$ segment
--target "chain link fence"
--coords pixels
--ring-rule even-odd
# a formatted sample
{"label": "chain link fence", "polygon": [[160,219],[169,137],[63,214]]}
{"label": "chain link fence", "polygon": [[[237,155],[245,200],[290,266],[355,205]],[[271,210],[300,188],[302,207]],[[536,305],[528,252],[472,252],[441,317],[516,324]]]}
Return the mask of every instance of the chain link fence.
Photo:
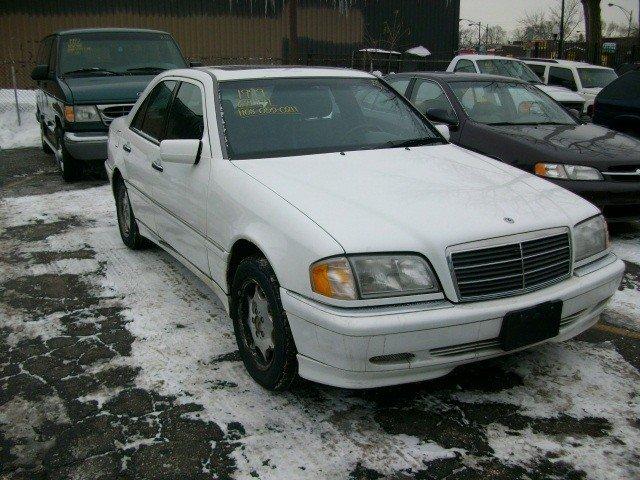
{"label": "chain link fence", "polygon": [[29,62],[0,61],[0,113],[4,116],[10,113],[16,116],[16,121],[21,124],[26,115],[33,115],[36,107],[36,85],[29,76],[34,65]]}

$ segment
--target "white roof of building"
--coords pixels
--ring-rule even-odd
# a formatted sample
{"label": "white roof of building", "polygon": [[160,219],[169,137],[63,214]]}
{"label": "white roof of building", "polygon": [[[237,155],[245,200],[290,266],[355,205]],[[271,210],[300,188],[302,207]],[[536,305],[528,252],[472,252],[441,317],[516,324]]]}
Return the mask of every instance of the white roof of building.
{"label": "white roof of building", "polygon": [[282,66],[238,65],[236,66],[215,66],[201,67],[214,75],[218,81],[238,80],[260,78],[313,77],[331,77],[354,78],[373,78],[372,74],[358,70],[342,68],[316,67],[292,66]]}

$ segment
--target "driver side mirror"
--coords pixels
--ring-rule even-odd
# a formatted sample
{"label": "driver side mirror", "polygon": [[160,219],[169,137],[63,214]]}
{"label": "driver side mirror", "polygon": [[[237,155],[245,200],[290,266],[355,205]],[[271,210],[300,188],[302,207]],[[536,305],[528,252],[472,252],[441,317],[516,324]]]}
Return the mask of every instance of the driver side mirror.
{"label": "driver side mirror", "polygon": [[186,139],[174,139],[170,140],[164,140],[160,142],[160,158],[163,163],[170,163],[190,165],[197,164],[200,158],[202,143],[200,140]]}
{"label": "driver side mirror", "polygon": [[189,64],[190,67],[199,67],[203,66],[203,63],[200,61],[190,61]]}
{"label": "driver side mirror", "polygon": [[440,123],[434,125],[435,127],[442,136],[448,141],[450,141],[450,130],[449,126],[445,124]]}
{"label": "driver side mirror", "polygon": [[457,120],[454,118],[452,116],[447,110],[438,108],[431,108],[426,110],[425,115],[429,120],[436,122],[444,123],[453,126],[457,125]]}
{"label": "driver side mirror", "polygon": [[49,70],[48,65],[44,64],[40,64],[42,65],[38,65],[32,70],[31,74],[31,78],[36,81],[43,81],[49,79]]}

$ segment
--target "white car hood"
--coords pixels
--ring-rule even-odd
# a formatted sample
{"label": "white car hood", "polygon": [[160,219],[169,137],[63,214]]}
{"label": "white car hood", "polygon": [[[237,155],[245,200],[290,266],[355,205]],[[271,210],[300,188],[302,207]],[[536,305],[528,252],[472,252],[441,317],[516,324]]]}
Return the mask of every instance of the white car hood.
{"label": "white car hood", "polygon": [[542,84],[536,84],[536,88],[537,87],[555,100],[559,102],[583,102],[584,98],[580,95],[566,88],[557,86]]}
{"label": "white car hood", "polygon": [[401,148],[312,155],[307,156],[233,161],[236,166],[292,204],[325,230],[349,253],[391,251],[443,252],[448,245],[559,226],[570,226],[599,212],[595,207],[579,197],[551,183],[502,163],[449,144],[406,149]]}

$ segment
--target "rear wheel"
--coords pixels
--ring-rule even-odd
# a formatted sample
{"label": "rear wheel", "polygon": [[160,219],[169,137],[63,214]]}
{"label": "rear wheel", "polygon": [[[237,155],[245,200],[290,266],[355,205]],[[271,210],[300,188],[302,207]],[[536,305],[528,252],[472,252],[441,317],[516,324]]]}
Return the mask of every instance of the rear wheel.
{"label": "rear wheel", "polygon": [[127,190],[123,180],[117,180],[115,196],[118,223],[121,236],[123,242],[128,248],[136,250],[145,246],[145,238],[140,234],[130,202]]}
{"label": "rear wheel", "polygon": [[56,127],[56,139],[57,147],[55,152],[55,156],[65,182],[71,182],[77,180],[80,176],[82,172],[82,166],[79,161],[73,158],[66,148],[63,141],[64,133],[60,127]]}
{"label": "rear wheel", "polygon": [[276,391],[287,390],[297,377],[298,370],[295,345],[285,313],[280,300],[278,281],[272,268],[264,257],[253,256],[245,259],[239,265],[234,277],[232,289],[231,310],[236,338],[241,356],[248,372],[255,381],[267,389]]}

